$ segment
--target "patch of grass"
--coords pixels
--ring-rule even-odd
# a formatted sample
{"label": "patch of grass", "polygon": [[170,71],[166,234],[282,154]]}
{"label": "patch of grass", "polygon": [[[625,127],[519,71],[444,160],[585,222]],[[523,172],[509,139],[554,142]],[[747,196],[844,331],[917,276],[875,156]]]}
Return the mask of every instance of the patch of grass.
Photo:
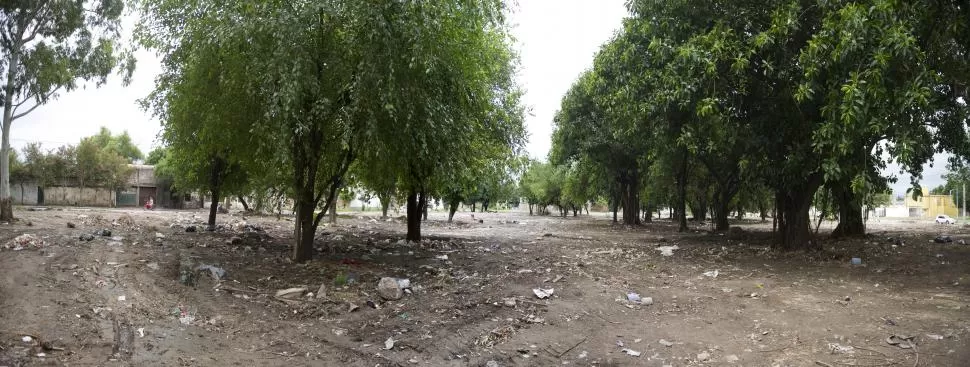
{"label": "patch of grass", "polygon": [[344,286],[348,284],[348,278],[346,274],[341,272],[335,276],[333,282],[336,287],[340,287]]}

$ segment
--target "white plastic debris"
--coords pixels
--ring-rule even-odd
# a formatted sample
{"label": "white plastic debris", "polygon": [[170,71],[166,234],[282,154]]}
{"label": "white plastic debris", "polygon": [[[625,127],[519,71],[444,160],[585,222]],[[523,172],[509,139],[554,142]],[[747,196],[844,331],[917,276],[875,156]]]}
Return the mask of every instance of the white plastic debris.
{"label": "white plastic debris", "polygon": [[396,341],[392,339],[394,338],[393,337],[389,337],[384,343],[384,349],[386,350],[390,350],[393,348]]}
{"label": "white plastic debris", "polygon": [[935,334],[926,334],[927,337],[931,339],[938,340],[942,340],[945,338],[941,335]]}
{"label": "white plastic debris", "polygon": [[640,303],[641,301],[641,297],[639,294],[632,292],[631,292],[627,294],[627,297],[628,301],[636,303]]}
{"label": "white plastic debris", "polygon": [[34,339],[30,336],[23,336],[22,339],[23,342],[28,343],[32,342],[33,340]]}
{"label": "white plastic debris", "polygon": [[445,255],[441,255],[435,256],[435,259],[440,260],[448,260],[449,258],[447,254],[443,254]]}
{"label": "white plastic debris", "polygon": [[138,328],[137,331],[139,333],[139,337],[144,337],[144,330],[146,329],[142,328]]}
{"label": "white plastic debris", "polygon": [[678,250],[680,248],[676,245],[672,245],[674,246],[658,246],[656,249],[661,252],[662,257],[663,256],[672,256],[674,250]]}
{"label": "white plastic debris", "polygon": [[715,278],[719,275],[719,270],[715,269],[716,270],[704,272],[703,275],[708,277]]}
{"label": "white plastic debris", "polygon": [[534,290],[533,288],[533,293],[540,299],[546,299],[550,297],[550,296],[554,294],[554,289],[552,288],[547,289],[535,288]]}
{"label": "white plastic debris", "polygon": [[122,302],[125,301],[126,301],[126,296],[122,295],[117,297],[118,301]]}
{"label": "white plastic debris", "polygon": [[641,352],[626,348],[625,348],[621,351],[626,354],[634,357],[638,357],[642,354]]}

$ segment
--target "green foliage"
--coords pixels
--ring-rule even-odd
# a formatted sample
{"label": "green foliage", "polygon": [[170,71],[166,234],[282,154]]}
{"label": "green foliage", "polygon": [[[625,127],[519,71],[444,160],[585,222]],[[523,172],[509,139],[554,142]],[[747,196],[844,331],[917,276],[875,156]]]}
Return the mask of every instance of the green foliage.
{"label": "green foliage", "polygon": [[191,172],[205,172],[205,161],[240,168],[242,172],[257,172],[268,188],[282,183],[296,202],[297,218],[295,257],[300,261],[309,258],[314,232],[322,216],[314,216],[314,209],[327,207],[351,181],[347,171],[361,183],[385,195],[395,188],[430,194],[435,185],[466,174],[466,167],[478,167],[478,160],[508,155],[520,145],[523,135],[518,93],[512,83],[513,59],[505,29],[501,0],[422,2],[376,1],[238,2],[147,0],[140,2],[143,16],[137,36],[141,44],[163,54],[163,72],[157,89],[145,102],[164,121],[170,158]]}
{"label": "green foliage", "polygon": [[98,86],[104,84],[108,75],[120,65],[127,83],[134,66],[134,60],[129,53],[118,51],[120,20],[124,7],[124,0],[110,0],[80,1],[7,1],[0,4],[0,71],[0,97],[3,101],[2,144],[0,151],[0,217],[6,221],[12,218],[9,187],[10,129],[12,122],[27,115],[56,97],[60,92],[74,90],[82,82],[93,82]]}
{"label": "green foliage", "polygon": [[157,147],[150,152],[145,160],[145,164],[150,165],[158,165],[166,157],[167,153],[167,148],[163,147]]}
{"label": "green foliage", "polygon": [[23,161],[17,164],[18,169],[13,177],[18,180],[37,180],[40,185],[45,186],[77,185],[81,187],[99,187],[117,189],[126,187],[132,170],[127,160],[109,147],[102,146],[95,137],[85,137],[76,145],[62,146],[55,150],[44,151],[40,143],[30,143],[22,149]]}
{"label": "green foliage", "polygon": [[95,144],[102,149],[109,150],[126,159],[130,163],[144,159],[144,156],[137,146],[134,145],[127,131],[125,131],[121,134],[117,135],[112,135],[111,131],[105,127],[101,127],[99,133],[89,138]]}

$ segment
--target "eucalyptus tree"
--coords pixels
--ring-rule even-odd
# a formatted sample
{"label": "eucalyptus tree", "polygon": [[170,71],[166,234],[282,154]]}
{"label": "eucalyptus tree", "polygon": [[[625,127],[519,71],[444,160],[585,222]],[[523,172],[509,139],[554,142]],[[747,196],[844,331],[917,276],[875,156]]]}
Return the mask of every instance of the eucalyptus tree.
{"label": "eucalyptus tree", "polygon": [[133,59],[119,48],[120,20],[124,7],[124,0],[88,0],[66,1],[42,0],[13,0],[0,3],[0,71],[2,87],[0,97],[3,101],[2,140],[0,147],[0,221],[10,221],[13,217],[9,176],[10,136],[11,124],[57,97],[58,93],[74,90],[80,83],[92,81],[98,86],[104,84],[108,75],[121,66],[127,81],[134,66]]}

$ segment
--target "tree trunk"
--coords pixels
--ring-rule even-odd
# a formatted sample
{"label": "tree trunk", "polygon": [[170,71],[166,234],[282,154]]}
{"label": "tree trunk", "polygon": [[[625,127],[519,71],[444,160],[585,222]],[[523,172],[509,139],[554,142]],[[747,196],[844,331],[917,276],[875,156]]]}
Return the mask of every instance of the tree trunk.
{"label": "tree trunk", "polygon": [[489,200],[483,200],[482,207],[482,212],[484,213],[488,212]]}
{"label": "tree trunk", "polygon": [[453,200],[449,203],[448,218],[448,223],[452,223],[454,215],[456,212],[460,203],[460,200]]}
{"label": "tree trunk", "polygon": [[429,220],[428,219],[428,205],[429,199],[426,195],[426,193],[422,191],[419,196],[420,204],[422,219],[425,221]]}
{"label": "tree trunk", "polygon": [[14,34],[13,45],[8,56],[6,84],[4,87],[4,113],[2,123],[2,144],[0,144],[0,221],[9,222],[13,220],[12,203],[10,183],[10,154],[11,150],[10,141],[10,132],[13,119],[13,103],[14,87],[17,80],[17,72],[20,68],[20,58],[21,38],[23,30],[18,34]]}
{"label": "tree trunk", "polygon": [[639,224],[639,217],[640,213],[639,202],[639,190],[638,186],[639,178],[636,168],[627,173],[622,176],[620,185],[621,195],[621,200],[623,208],[623,221],[625,225],[635,225]]}
{"label": "tree trunk", "polygon": [[336,224],[337,222],[337,213],[336,209],[337,203],[335,199],[329,206],[328,204],[328,222],[331,224]]}
{"label": "tree trunk", "polygon": [[780,242],[777,247],[786,250],[801,250],[817,248],[818,244],[812,242],[809,211],[815,193],[819,186],[820,176],[816,174],[815,177],[809,178],[808,182],[800,187],[792,188],[786,191],[776,191],[776,201],[778,208],[778,228],[780,236]]}
{"label": "tree trunk", "polygon": [[675,179],[677,188],[677,197],[675,200],[675,206],[674,210],[676,214],[679,225],[678,232],[684,232],[688,231],[686,212],[686,197],[687,175],[687,166],[686,157],[683,157],[684,161],[678,168]]}
{"label": "tree trunk", "polygon": [[863,219],[863,215],[859,198],[852,190],[848,182],[842,182],[829,188],[839,208],[839,222],[832,234],[832,238],[857,237],[865,235],[865,225]]}
{"label": "tree trunk", "polygon": [[409,191],[407,198],[407,232],[406,239],[409,241],[421,242],[421,209],[419,204],[418,193],[413,190]]}
{"label": "tree trunk", "polygon": [[529,210],[529,215],[532,216],[533,216],[533,208],[534,204],[530,204],[532,203],[528,204]]}
{"label": "tree trunk", "polygon": [[208,220],[207,231],[215,231],[216,219],[220,199],[221,184],[222,184],[226,163],[221,157],[216,156],[212,158],[210,163],[211,165],[210,169],[209,184],[211,197],[210,210]]}
{"label": "tree trunk", "polygon": [[385,192],[383,194],[379,192],[378,194],[378,198],[381,204],[382,218],[382,219],[386,219],[387,218],[387,214],[390,203],[390,194]]}
{"label": "tree trunk", "polygon": [[730,203],[737,191],[729,184],[725,183],[718,186],[717,190],[714,195],[714,199],[713,208],[715,220],[715,231],[727,231],[729,228],[730,207]]}
{"label": "tree trunk", "polygon": [[313,202],[313,191],[311,190],[308,197],[302,197],[297,199],[302,203],[297,205],[295,223],[295,236],[297,242],[294,251],[294,260],[298,262],[303,262],[312,258],[313,254],[313,244],[315,235],[314,216],[314,206],[308,204]]}
{"label": "tree trunk", "polygon": [[472,203],[471,212],[474,213],[476,212],[476,203],[474,202]]}
{"label": "tree trunk", "polygon": [[250,209],[248,204],[244,198],[240,195],[241,196],[237,196],[237,198],[240,202],[243,207],[244,211],[247,211],[247,213]]}
{"label": "tree trunk", "polygon": [[220,194],[218,188],[210,189],[211,199],[210,208],[208,218],[207,227],[207,231],[215,231],[216,227],[216,220],[217,212],[219,204],[219,196]]}

